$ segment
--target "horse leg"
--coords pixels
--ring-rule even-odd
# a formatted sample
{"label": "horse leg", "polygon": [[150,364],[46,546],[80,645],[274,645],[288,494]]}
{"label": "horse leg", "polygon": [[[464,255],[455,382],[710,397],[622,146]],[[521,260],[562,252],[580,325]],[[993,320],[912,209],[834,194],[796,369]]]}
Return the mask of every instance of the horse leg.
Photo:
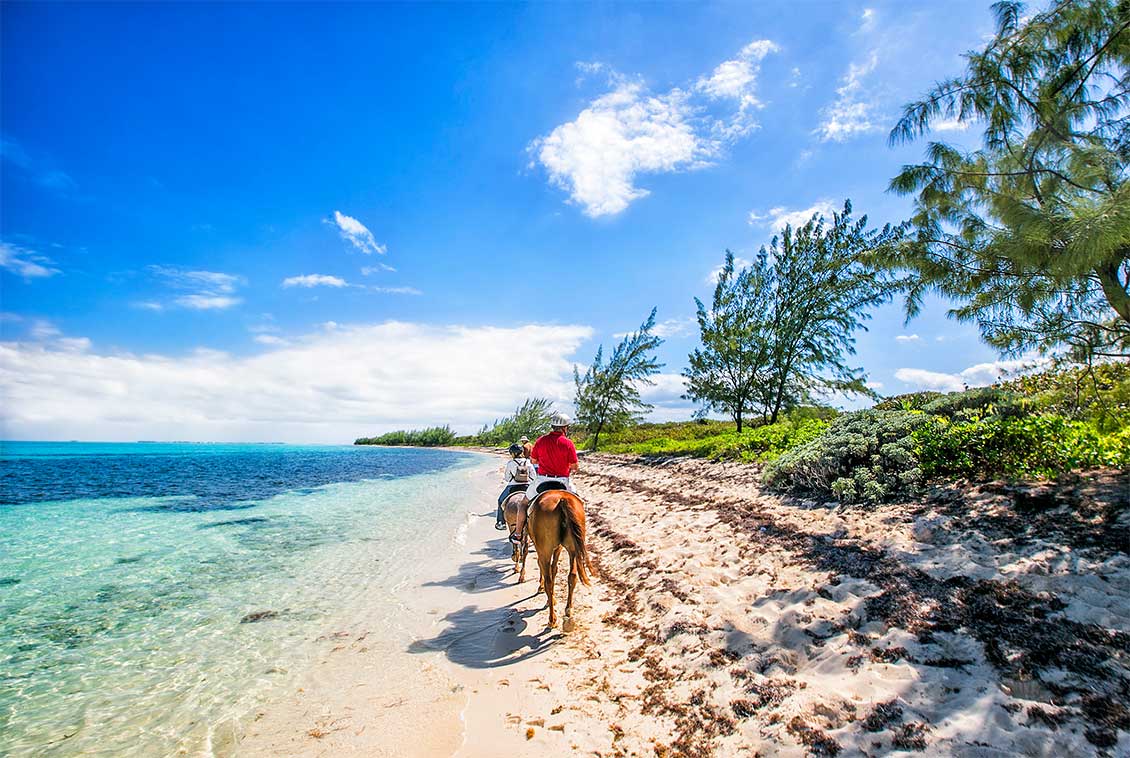
{"label": "horse leg", "polygon": [[[528,550],[529,548],[528,537],[523,536],[522,543],[520,549],[520,566],[519,583],[523,583],[526,579],[526,563],[528,555]],[[516,571],[519,569],[516,565]]]}
{"label": "horse leg", "polygon": [[551,562],[549,556],[541,551],[537,551],[537,557],[540,575],[540,580],[539,591],[544,588],[546,590],[548,607],[550,610],[551,617],[550,625],[552,626],[554,622],[552,599],[552,583],[549,581],[551,569]]}
{"label": "horse leg", "polygon": [[554,601],[554,594],[559,553],[559,548],[552,550],[552,557],[548,560],[549,566],[549,572],[546,578],[546,592],[548,600],[549,616],[549,625],[551,628],[556,626],[557,622],[557,618]]}
{"label": "horse leg", "polygon": [[568,591],[563,623],[562,630],[567,633],[573,631],[575,625],[571,617],[575,589],[578,579],[578,571],[576,562],[579,558],[570,550],[569,558]]}

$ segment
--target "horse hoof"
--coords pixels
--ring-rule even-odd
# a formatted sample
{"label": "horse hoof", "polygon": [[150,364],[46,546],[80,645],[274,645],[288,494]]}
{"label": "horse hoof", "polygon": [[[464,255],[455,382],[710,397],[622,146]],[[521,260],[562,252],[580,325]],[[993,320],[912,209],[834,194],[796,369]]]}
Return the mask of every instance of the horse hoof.
{"label": "horse hoof", "polygon": [[562,631],[566,633],[570,633],[574,631],[575,627],[575,622],[570,618],[565,618],[562,624]]}
{"label": "horse hoof", "polygon": [[550,618],[548,624],[548,628],[554,628],[557,626],[557,622],[556,618]]}

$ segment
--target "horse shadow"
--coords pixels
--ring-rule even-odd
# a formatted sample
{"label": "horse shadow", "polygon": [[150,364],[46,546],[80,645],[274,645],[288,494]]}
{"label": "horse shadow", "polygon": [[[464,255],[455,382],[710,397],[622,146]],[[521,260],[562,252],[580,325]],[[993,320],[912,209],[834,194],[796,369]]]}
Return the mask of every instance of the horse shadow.
{"label": "horse shadow", "polygon": [[533,658],[546,652],[563,635],[555,629],[544,628],[539,632],[531,631],[530,619],[544,610],[540,608],[519,609],[515,606],[537,596],[532,595],[499,608],[480,608],[476,605],[469,605],[444,617],[449,626],[434,638],[412,642],[407,649],[411,653],[443,652],[452,663],[470,668],[483,669],[502,667]]}

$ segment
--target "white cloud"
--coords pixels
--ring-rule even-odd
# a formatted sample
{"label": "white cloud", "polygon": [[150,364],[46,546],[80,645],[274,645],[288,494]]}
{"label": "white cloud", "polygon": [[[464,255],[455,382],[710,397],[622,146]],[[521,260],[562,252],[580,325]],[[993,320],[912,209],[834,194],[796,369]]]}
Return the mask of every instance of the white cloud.
{"label": "white cloud", "polygon": [[971,366],[956,374],[938,372],[914,368],[900,368],[895,371],[895,378],[909,385],[915,390],[932,390],[944,392],[960,391],[967,387],[976,387],[989,385],[1006,378],[1040,369],[1048,364],[1048,359],[1018,359],[1016,360],[1003,360]]}
{"label": "white cloud", "polygon": [[872,50],[863,62],[852,62],[837,91],[837,99],[823,111],[824,120],[816,131],[822,141],[843,142],[857,135],[873,131],[879,128],[874,111],[874,101],[864,91],[864,79],[876,68],[879,59],[877,50]]}
{"label": "white cloud", "polygon": [[869,381],[865,383],[867,388],[877,391],[883,389],[885,383],[877,381]]}
{"label": "white cloud", "polygon": [[376,242],[375,238],[368,228],[357,219],[334,210],[333,223],[337,226],[342,237],[360,251],[366,254],[376,253],[385,254],[388,248],[384,245]]}
{"label": "white cloud", "polygon": [[569,192],[572,201],[582,206],[585,214],[593,218],[622,212],[633,201],[650,193],[634,185],[634,179],[640,173],[666,173],[703,165],[714,154],[714,147],[697,134],[691,121],[693,113],[683,92],[676,90],[661,96],[650,96],[639,83],[623,83],[613,91],[595,100],[572,121],[558,126],[549,134],[531,143],[531,148],[555,185]]}
{"label": "white cloud", "polygon": [[[150,265],[148,270],[172,288],[188,292],[172,299],[171,305],[194,310],[223,310],[242,303],[242,299],[234,295],[244,280],[241,276],[219,272],[183,269],[179,267],[162,265]],[[135,307],[155,311],[162,311],[169,305],[161,301],[149,300],[134,303]]]}
{"label": "white cloud", "polygon": [[896,335],[894,339],[897,342],[904,343],[914,343],[921,342],[920,336],[916,334],[911,334],[909,335]]}
{"label": "white cloud", "polygon": [[661,94],[651,94],[641,82],[616,75],[609,77],[614,89],[592,101],[574,120],[561,124],[529,145],[529,151],[547,171],[551,183],[569,193],[571,201],[581,206],[584,213],[592,218],[620,213],[632,202],[648,195],[649,191],[636,185],[638,175],[676,172],[706,167],[721,151],[724,145],[757,128],[751,112],[761,106],[754,93],[760,61],[777,46],[766,39],[747,44],[736,59],[720,64],[710,76],[700,78],[688,91],[677,87]]}
{"label": "white cloud", "polygon": [[389,265],[379,262],[373,266],[365,266],[361,268],[362,275],[366,276],[383,271],[386,272],[396,272],[397,269]]}
{"label": "white cloud", "polygon": [[[364,325],[339,325],[292,339],[290,343],[243,358],[204,348],[183,356],[73,350],[81,343],[0,342],[0,435],[9,439],[113,439],[269,440],[343,442],[397,428],[449,423],[459,431],[471,432],[487,420],[508,414],[523,397],[546,396],[565,408],[572,399],[572,356],[593,331],[579,325],[530,325],[510,327],[427,326],[413,323],[388,322]],[[522,345],[522,371],[509,371],[516,343]]]}
{"label": "white cloud", "polygon": [[947,132],[948,131],[964,131],[970,128],[971,124],[969,121],[961,121],[954,117],[931,122],[930,129],[933,131]]}
{"label": "white cloud", "polygon": [[48,277],[61,273],[59,269],[53,268],[51,259],[34,251],[8,243],[0,242],[0,268],[11,272],[28,280]]}
{"label": "white cloud", "polygon": [[339,288],[348,286],[347,282],[341,278],[329,275],[317,274],[309,274],[290,277],[283,280],[282,284],[283,288],[298,287],[310,288],[318,286],[326,286]]}
{"label": "white cloud", "polygon": [[422,295],[422,291],[414,287],[406,286],[385,287],[375,286],[371,286],[367,288],[371,291],[383,294],[397,294],[417,296]]}
{"label": "white cloud", "polygon": [[[705,280],[707,284],[713,286],[717,284],[724,267],[724,265],[718,265],[709,272]],[[734,271],[737,272],[749,267],[753,262],[740,256],[734,256]]]}
{"label": "white cloud", "polygon": [[760,69],[760,63],[768,54],[781,50],[776,44],[769,40],[757,40],[747,45],[735,59],[725,61],[717,66],[709,77],[700,78],[694,88],[714,99],[730,98],[738,101],[742,109],[762,107],[762,103],[756,98],[755,89]]}
{"label": "white cloud", "polygon": [[794,229],[808,222],[814,215],[819,215],[829,218],[838,210],[831,200],[823,199],[816,201],[813,205],[803,209],[791,210],[783,206],[772,208],[762,215],[752,210],[749,215],[749,223],[767,225],[777,232],[783,231],[786,225],[792,226]]}
{"label": "white cloud", "polygon": [[173,301],[178,305],[193,310],[223,310],[242,303],[242,298],[223,295],[201,294],[191,294],[178,297]]}
{"label": "white cloud", "polygon": [[255,342],[266,345],[275,346],[284,345],[288,344],[286,339],[270,334],[262,333],[257,335],[253,338]]}
{"label": "white cloud", "polygon": [[[690,329],[698,323],[694,317],[686,317],[684,318],[668,319],[657,323],[652,330],[653,335],[664,339],[686,335],[692,330]],[[632,332],[622,332],[613,334],[614,339],[622,339]]]}

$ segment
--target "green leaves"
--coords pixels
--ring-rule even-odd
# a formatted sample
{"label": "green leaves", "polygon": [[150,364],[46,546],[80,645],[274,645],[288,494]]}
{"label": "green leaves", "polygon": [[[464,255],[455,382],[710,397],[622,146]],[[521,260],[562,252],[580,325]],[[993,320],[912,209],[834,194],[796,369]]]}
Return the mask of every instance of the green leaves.
{"label": "green leaves", "polygon": [[853,219],[850,202],[845,202],[844,209],[827,220],[817,215],[798,228],[787,226],[748,268],[735,272],[733,254],[727,250],[710,309],[696,299],[702,346],[689,356],[687,397],[733,417],[741,430],[743,418],[758,412],[774,422],[782,411],[809,401],[816,391],[833,391],[869,394],[862,372],[847,365],[847,356],[854,353],[854,334],[870,316],[871,308],[888,300],[896,286],[902,286],[890,273],[869,263],[869,257],[898,239],[898,229],[869,230],[866,218]]}
{"label": "green leaves", "polygon": [[533,439],[549,431],[550,427],[549,419],[553,409],[551,399],[535,397],[526,399],[511,415],[495,421],[489,428],[485,426],[476,436],[476,440],[479,444],[490,445],[508,445],[518,441],[523,434]]}
{"label": "green leaves", "polygon": [[956,119],[983,129],[982,148],[966,154],[943,143],[929,142],[923,164],[907,166],[890,183],[891,192],[915,195],[915,212],[900,243],[884,249],[875,261],[909,275],[905,285],[907,317],[917,314],[923,294],[932,291],[959,302],[950,315],[977,324],[986,341],[1008,354],[1067,350],[1081,358],[1130,354],[1130,193],[1126,181],[1130,166],[1130,3],[1105,0],[1054,3],[1050,9],[1025,19],[1022,3],[996,3],[997,33],[983,50],[966,53],[966,74],[939,84],[921,100],[908,104],[889,137],[893,144],[925,136],[936,119]]}
{"label": "green leaves", "polygon": [[606,365],[603,358],[603,346],[599,347],[593,362],[583,376],[574,368],[576,423],[590,435],[591,449],[596,449],[602,431],[614,431],[641,420],[644,413],[652,407],[641,400],[639,390],[640,384],[651,384],[650,376],[656,373],[662,365],[655,359],[654,350],[664,341],[650,332],[655,326],[656,309],[653,308],[647,320],[634,332],[624,337],[614,350]]}

